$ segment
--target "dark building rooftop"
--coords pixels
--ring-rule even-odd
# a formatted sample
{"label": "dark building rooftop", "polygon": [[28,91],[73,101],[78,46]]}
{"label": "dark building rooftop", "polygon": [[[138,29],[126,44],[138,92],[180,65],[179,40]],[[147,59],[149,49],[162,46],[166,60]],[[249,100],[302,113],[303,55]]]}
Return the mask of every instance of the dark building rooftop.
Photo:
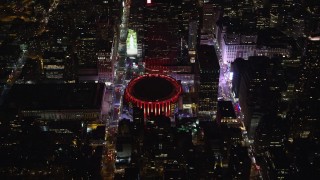
{"label": "dark building rooftop", "polygon": [[214,46],[206,45],[200,45],[199,48],[198,55],[198,59],[200,67],[200,70],[208,70],[210,71],[220,69],[220,68],[217,56],[215,51]]}
{"label": "dark building rooftop", "polygon": [[258,39],[257,44],[260,46],[267,46],[274,47],[285,48],[289,45],[291,45],[291,41],[289,37],[280,31],[274,28],[268,28],[260,31],[259,31],[258,35]]}
{"label": "dark building rooftop", "polygon": [[53,110],[76,109],[100,109],[104,90],[104,84],[100,83],[85,83],[81,84],[18,84],[14,85],[9,93],[4,106],[7,108],[12,108],[28,110]]}
{"label": "dark building rooftop", "polygon": [[236,118],[236,115],[231,101],[218,101],[218,112],[221,116],[222,117],[229,117]]}

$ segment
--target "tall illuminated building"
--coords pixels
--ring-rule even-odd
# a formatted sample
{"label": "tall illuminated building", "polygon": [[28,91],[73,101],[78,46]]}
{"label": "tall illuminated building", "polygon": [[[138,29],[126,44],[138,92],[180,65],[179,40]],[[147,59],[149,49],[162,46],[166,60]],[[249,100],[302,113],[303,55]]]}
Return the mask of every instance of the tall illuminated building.
{"label": "tall illuminated building", "polygon": [[255,130],[259,123],[262,116],[267,113],[276,113],[278,109],[280,98],[280,94],[284,89],[286,85],[282,79],[281,68],[280,64],[279,59],[275,58],[270,59],[270,58],[263,56],[252,56],[247,60],[241,59],[237,59],[233,62],[231,66],[233,73],[232,88],[235,98],[239,98],[239,102],[241,110],[244,116],[243,120],[245,125],[248,132],[249,137],[253,137],[255,133]]}
{"label": "tall illuminated building", "polygon": [[214,49],[214,46],[206,45],[200,45],[199,47],[198,54],[197,59],[198,57],[199,75],[199,90],[198,97],[199,95],[198,108],[198,114],[201,116],[205,116],[211,118],[215,118],[217,110],[217,106],[218,90],[219,82],[220,68],[217,56]]}
{"label": "tall illuminated building", "polygon": [[317,108],[320,104],[319,98],[320,98],[319,90],[320,86],[319,74],[320,66],[319,58],[320,60],[320,40],[319,36],[314,36],[307,39],[306,51],[302,60],[302,67],[300,71],[299,79],[295,88],[295,92],[297,96],[295,103],[294,101],[295,106],[292,106],[291,112],[289,114],[290,121],[292,122],[291,127],[291,136],[294,140],[299,139],[313,138],[317,138],[316,136],[319,132],[318,128],[316,128],[319,121]]}
{"label": "tall illuminated building", "polygon": [[[223,60],[225,64],[233,62],[237,58],[242,58],[247,60],[251,56],[265,56],[270,57],[276,56],[291,57],[292,53],[292,46],[288,37],[287,37],[281,32],[275,29],[270,28],[258,31],[253,31],[247,30],[243,27],[229,27],[223,26],[222,22],[220,30],[218,37],[220,37],[220,44],[222,55]],[[231,23],[234,20],[226,20]]]}
{"label": "tall illuminated building", "polygon": [[113,81],[114,63],[112,60],[112,55],[110,51],[107,50],[111,49],[111,43],[107,44],[108,43],[104,41],[104,43],[105,43],[108,45],[106,49],[103,48],[97,51],[96,55],[98,60],[97,62],[98,76],[98,80],[99,82],[103,82],[109,84]]}

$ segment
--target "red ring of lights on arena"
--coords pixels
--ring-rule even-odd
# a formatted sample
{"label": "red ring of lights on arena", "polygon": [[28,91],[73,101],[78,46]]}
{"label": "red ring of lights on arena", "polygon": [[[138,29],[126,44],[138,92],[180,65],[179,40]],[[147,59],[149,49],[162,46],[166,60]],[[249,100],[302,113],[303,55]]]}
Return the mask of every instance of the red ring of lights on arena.
{"label": "red ring of lights on arena", "polygon": [[178,82],[173,78],[165,75],[155,74],[145,74],[147,75],[140,76],[130,81],[125,91],[125,98],[127,101],[144,110],[144,115],[146,116],[151,114],[158,115],[162,114],[167,116],[171,116],[171,109],[172,105],[178,101],[179,97],[182,92],[182,88],[179,82]]}

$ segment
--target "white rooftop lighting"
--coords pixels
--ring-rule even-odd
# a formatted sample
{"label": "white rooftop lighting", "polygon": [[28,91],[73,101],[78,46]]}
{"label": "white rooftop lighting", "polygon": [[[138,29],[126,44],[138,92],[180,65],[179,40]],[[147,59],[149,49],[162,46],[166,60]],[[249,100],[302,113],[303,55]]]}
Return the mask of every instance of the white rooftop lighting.
{"label": "white rooftop lighting", "polygon": [[320,36],[317,36],[313,37],[309,36],[309,38],[308,36],[309,40],[314,41],[320,41]]}
{"label": "white rooftop lighting", "polygon": [[130,29],[129,30],[127,41],[127,54],[130,55],[137,55],[137,37],[136,32]]}

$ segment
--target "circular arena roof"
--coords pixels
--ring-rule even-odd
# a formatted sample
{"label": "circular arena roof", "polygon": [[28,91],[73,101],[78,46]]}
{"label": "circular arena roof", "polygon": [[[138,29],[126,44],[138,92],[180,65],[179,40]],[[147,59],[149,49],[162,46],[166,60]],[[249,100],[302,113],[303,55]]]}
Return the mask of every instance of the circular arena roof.
{"label": "circular arena roof", "polygon": [[181,85],[174,79],[168,76],[156,74],[148,74],[136,78],[131,81],[128,85],[126,89],[126,95],[129,99],[130,101],[137,102],[146,102],[150,103],[151,102],[155,102],[168,101],[173,102],[177,101],[178,98],[182,91]]}

